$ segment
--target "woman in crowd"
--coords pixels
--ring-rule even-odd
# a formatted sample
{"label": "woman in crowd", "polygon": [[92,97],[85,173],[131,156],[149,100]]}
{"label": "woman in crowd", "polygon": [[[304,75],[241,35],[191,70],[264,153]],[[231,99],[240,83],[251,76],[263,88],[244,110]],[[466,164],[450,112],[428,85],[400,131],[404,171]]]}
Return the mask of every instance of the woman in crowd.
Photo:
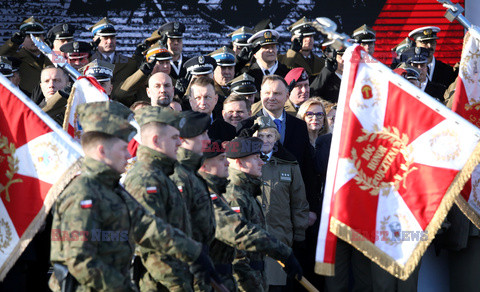
{"label": "woman in crowd", "polygon": [[314,148],[316,139],[320,136],[329,133],[329,128],[324,107],[321,98],[317,97],[312,97],[303,103],[300,107],[297,114],[297,118],[304,120],[306,122],[309,136],[310,143]]}

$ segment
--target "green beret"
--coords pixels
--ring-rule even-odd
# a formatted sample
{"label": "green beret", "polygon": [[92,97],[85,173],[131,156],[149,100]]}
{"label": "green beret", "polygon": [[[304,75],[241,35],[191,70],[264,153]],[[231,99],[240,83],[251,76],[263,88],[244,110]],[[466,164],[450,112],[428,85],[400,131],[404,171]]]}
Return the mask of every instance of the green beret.
{"label": "green beret", "polygon": [[263,141],[256,137],[239,137],[227,143],[225,147],[226,151],[226,156],[233,159],[246,157],[252,155],[261,153],[261,148],[263,145]]}
{"label": "green beret", "polygon": [[81,127],[84,132],[89,132],[94,131],[112,135],[121,139],[127,142],[131,140],[136,133],[136,129],[129,123],[132,113],[129,109],[119,102],[111,101],[105,102],[94,102],[82,104],[77,107],[78,120]]}
{"label": "green beret", "polygon": [[180,121],[179,113],[169,108],[160,107],[154,106],[145,106],[135,111],[135,119],[138,123],[140,127],[148,123],[152,122],[156,122],[166,124],[174,127],[180,130],[179,125],[179,119]]}
{"label": "green beret", "polygon": [[189,110],[181,113],[182,120],[181,122],[182,126],[180,130],[180,136],[183,138],[192,138],[198,136],[204,132],[208,129],[211,123],[211,117],[207,114]]}

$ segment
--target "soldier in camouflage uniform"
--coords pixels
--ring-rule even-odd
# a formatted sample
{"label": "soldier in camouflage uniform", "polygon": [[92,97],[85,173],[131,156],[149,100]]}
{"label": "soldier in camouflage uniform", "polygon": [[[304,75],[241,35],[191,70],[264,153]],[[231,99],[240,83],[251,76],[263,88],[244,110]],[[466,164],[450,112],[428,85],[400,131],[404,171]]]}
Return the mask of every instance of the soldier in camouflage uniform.
{"label": "soldier in camouflage uniform", "polygon": [[[193,227],[193,239],[202,243],[206,249],[213,240],[215,236],[215,220],[212,203],[206,182],[197,173],[203,162],[202,150],[205,143],[210,143],[207,132],[211,120],[208,114],[190,111],[181,112],[182,119],[180,123],[180,133],[182,144],[178,151],[177,158],[179,163],[175,167],[175,171],[171,178],[177,185],[185,201],[190,214],[191,222]],[[199,283],[199,290],[209,289],[203,283]]]}
{"label": "soldier in camouflage uniform", "polygon": [[[169,109],[163,109],[159,107],[146,106],[135,111],[135,118],[141,128],[141,138],[142,144],[137,149],[137,161],[132,169],[128,173],[125,180],[125,187],[145,208],[175,227],[183,231],[186,235],[191,236],[191,227],[188,213],[183,199],[174,182],[167,177],[173,173],[177,150],[180,145],[179,132],[178,128],[179,114]],[[147,271],[140,282],[141,291],[193,291],[193,277],[188,269],[188,265],[173,257],[140,247],[141,259]]]}
{"label": "soldier in camouflage uniform", "polygon": [[215,271],[207,256],[202,250],[200,244],[190,239],[181,231],[165,223],[144,208],[124,189],[118,183],[121,174],[124,170],[129,157],[127,146],[135,131],[126,118],[132,112],[121,104],[114,102],[96,102],[79,105],[78,110],[80,124],[85,132],[82,137],[82,147],[86,156],[82,168],[82,173],[73,180],[57,199],[54,210],[54,218],[52,226],[51,260],[55,270],[55,276],[50,279],[50,286],[53,291],[59,291],[61,283],[57,279],[61,278],[58,267],[62,265],[67,268],[74,282],[74,291],[136,291],[129,277],[129,269],[135,243],[145,248],[150,248],[192,264],[192,272],[208,281]]}
{"label": "soldier in camouflage uniform", "polygon": [[226,190],[229,164],[226,158],[225,150],[222,146],[221,141],[215,141],[204,150],[204,154],[205,160],[199,172],[208,184],[211,199],[213,203],[216,223],[216,228],[215,239],[210,246],[210,255],[213,261],[223,283],[230,291],[237,291],[237,284],[233,276],[232,266],[236,253],[236,249],[263,253],[283,262],[288,264],[285,269],[289,272],[302,270],[301,269],[294,257],[290,248],[273,237],[257,225],[251,223],[244,219],[241,214],[231,209],[223,196]]}
{"label": "soldier in camouflage uniform", "polygon": [[[241,137],[233,140],[228,144],[226,155],[230,162],[229,175],[229,183],[225,194],[225,198],[232,209],[238,212],[249,222],[265,230],[266,226],[265,218],[259,202],[256,197],[262,193],[260,188],[263,162],[260,158],[261,147],[263,143],[260,139],[253,137]],[[266,291],[267,289],[264,267],[265,254],[255,251],[249,251],[247,252],[238,253],[233,263],[234,275],[239,285],[239,291]],[[291,267],[287,272],[290,277],[301,279],[302,275],[302,270],[292,252],[288,257],[285,263],[286,267]]]}

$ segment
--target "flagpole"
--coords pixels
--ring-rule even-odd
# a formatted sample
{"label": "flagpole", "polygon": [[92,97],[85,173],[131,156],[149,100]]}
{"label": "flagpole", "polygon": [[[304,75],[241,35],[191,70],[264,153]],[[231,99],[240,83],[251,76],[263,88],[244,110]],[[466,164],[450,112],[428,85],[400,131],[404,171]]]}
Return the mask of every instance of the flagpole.
{"label": "flagpole", "polygon": [[472,24],[471,23],[462,13],[464,12],[464,8],[458,3],[454,4],[449,0],[436,0],[440,3],[447,9],[445,16],[450,22],[452,22],[456,19],[464,26],[467,30],[472,28]]}

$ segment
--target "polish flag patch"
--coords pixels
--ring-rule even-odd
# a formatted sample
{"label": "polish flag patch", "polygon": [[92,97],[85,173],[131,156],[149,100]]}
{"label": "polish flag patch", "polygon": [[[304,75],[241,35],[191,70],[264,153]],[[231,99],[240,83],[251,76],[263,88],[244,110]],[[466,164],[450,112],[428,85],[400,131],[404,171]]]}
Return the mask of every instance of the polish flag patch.
{"label": "polish flag patch", "polygon": [[240,213],[240,207],[231,207],[232,210],[238,213]]}
{"label": "polish flag patch", "polygon": [[81,208],[85,209],[93,207],[92,206],[92,200],[84,200],[80,202]]}
{"label": "polish flag patch", "polygon": [[183,194],[183,186],[177,186],[177,187],[181,194],[182,192]]}
{"label": "polish flag patch", "polygon": [[213,200],[219,199],[217,198],[219,197],[215,194],[210,194],[210,198]]}
{"label": "polish flag patch", "polygon": [[152,194],[152,193],[156,193],[157,191],[157,187],[155,186],[151,186],[146,188],[147,193]]}

